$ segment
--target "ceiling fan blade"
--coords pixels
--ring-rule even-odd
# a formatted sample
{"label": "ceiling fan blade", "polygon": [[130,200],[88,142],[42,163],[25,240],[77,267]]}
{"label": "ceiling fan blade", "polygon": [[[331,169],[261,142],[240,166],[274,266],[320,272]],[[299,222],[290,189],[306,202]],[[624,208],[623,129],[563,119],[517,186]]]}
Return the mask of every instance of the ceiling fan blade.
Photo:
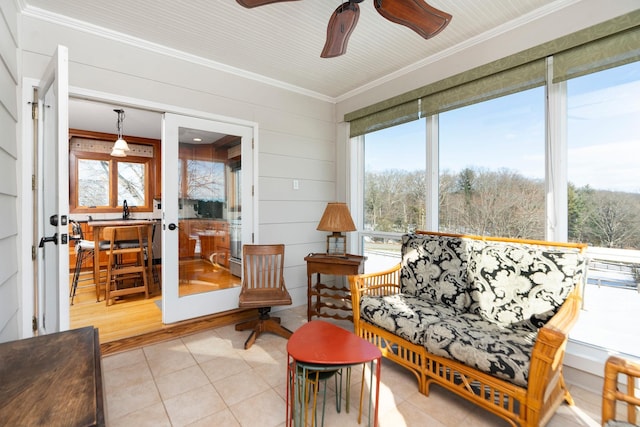
{"label": "ceiling fan blade", "polygon": [[348,40],[358,21],[359,15],[359,6],[353,2],[345,2],[336,9],[331,16],[327,28],[327,37],[325,45],[320,56],[323,58],[329,58],[339,56],[347,52],[346,51]]}
{"label": "ceiling fan blade", "polygon": [[373,0],[376,9],[382,16],[391,21],[399,24],[404,25],[413,30],[426,39],[433,37],[445,28],[452,19],[452,15],[435,8],[429,5],[422,0]]}
{"label": "ceiling fan blade", "polygon": [[295,0],[236,0],[239,4],[247,8],[252,8],[254,7],[261,6],[273,3],[289,1],[297,1]]}

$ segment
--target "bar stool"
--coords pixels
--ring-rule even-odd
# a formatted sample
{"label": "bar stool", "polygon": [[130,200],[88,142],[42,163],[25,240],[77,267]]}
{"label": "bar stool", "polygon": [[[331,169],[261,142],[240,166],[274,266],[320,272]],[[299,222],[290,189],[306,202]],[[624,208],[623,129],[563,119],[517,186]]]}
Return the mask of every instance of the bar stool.
{"label": "bar stool", "polygon": [[[119,227],[104,227],[103,236],[109,240],[109,247],[106,251],[108,256],[106,290],[106,305],[110,305],[111,298],[138,293],[145,293],[145,298],[149,298],[149,293],[144,253],[143,235],[147,226],[121,226]],[[119,287],[124,280],[135,280],[133,286],[127,287]],[[123,242],[123,247],[120,246],[119,242]],[[126,259],[132,257],[136,259]]]}
{"label": "bar stool", "polygon": [[[95,242],[90,240],[85,240],[81,225],[76,221],[70,221],[72,229],[72,234],[70,238],[75,244],[76,261],[70,294],[71,300],[71,305],[73,305],[79,282],[84,281],[93,281],[93,276],[84,279],[80,279],[80,276],[83,264],[88,260],[93,259],[95,247]],[[105,250],[109,248],[109,241],[100,241],[99,244],[100,250]],[[97,287],[99,284],[93,284]]]}
{"label": "bar stool", "polygon": [[[161,285],[158,273],[153,263],[153,259],[149,260],[149,254],[153,251],[149,251],[149,243],[146,234],[143,234],[142,242],[144,255],[145,264],[149,266],[152,275],[153,285],[158,284],[161,291]],[[139,245],[138,241],[134,239],[135,240],[120,241],[117,246],[122,249],[127,248],[140,246]],[[152,225],[152,230],[151,234],[152,238],[151,245],[153,245],[153,241],[155,238],[156,223],[154,222]]]}

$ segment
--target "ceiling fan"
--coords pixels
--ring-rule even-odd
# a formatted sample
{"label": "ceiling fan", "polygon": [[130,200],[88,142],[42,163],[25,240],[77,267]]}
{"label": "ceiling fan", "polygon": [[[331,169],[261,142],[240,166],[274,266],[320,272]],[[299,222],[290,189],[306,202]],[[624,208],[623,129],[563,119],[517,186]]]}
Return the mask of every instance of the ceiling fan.
{"label": "ceiling fan", "polygon": [[[373,0],[375,8],[382,16],[391,21],[408,27],[427,40],[436,35],[444,29],[452,19],[452,15],[432,7],[422,0]],[[358,21],[359,13],[359,4],[364,0],[348,0],[340,5],[331,16],[327,28],[327,37],[325,45],[320,56],[324,58],[336,57],[346,53],[347,42]],[[268,4],[286,1],[298,1],[296,0],[235,0],[241,5],[247,8],[251,8]]]}

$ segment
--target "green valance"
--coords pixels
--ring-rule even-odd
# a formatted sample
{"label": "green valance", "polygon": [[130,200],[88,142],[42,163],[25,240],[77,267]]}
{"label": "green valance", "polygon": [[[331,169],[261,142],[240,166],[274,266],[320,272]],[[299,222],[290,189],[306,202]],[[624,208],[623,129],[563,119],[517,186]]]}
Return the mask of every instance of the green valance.
{"label": "green valance", "polygon": [[406,103],[394,106],[388,109],[382,110],[359,118],[350,122],[350,136],[353,137],[376,131],[401,124],[418,119],[420,110],[419,105],[419,100],[414,100]]}
{"label": "green valance", "polygon": [[544,59],[536,61],[490,75],[483,78],[459,85],[443,91],[422,98],[421,105],[421,117],[424,117],[458,108],[492,99],[536,87],[544,85],[546,80],[546,68]]}
{"label": "green valance", "polygon": [[640,26],[608,36],[554,55],[553,78],[554,83],[615,67],[640,60]]}

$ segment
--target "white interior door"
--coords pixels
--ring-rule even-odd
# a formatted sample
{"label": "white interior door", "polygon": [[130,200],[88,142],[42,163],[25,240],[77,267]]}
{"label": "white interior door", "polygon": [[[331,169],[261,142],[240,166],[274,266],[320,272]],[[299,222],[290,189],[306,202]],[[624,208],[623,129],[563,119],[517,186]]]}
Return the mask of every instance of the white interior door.
{"label": "white interior door", "polygon": [[[247,243],[251,241],[254,229],[253,199],[252,190],[255,171],[252,146],[253,130],[251,126],[165,113],[163,117],[162,142],[162,281],[162,301],[163,323],[169,323],[238,308],[239,286],[188,295],[180,295],[180,258],[179,253],[180,241],[179,234],[185,231],[178,228],[186,223],[180,221],[182,215],[180,207],[188,197],[184,193],[187,184],[182,183],[183,178],[182,174],[187,168],[178,151],[183,151],[186,143],[180,139],[189,136],[189,143],[193,144],[193,135],[223,135],[239,137],[241,141],[242,173],[241,184],[241,223],[241,242]],[[190,207],[193,208],[193,201],[189,200]]]}
{"label": "white interior door", "polygon": [[68,168],[68,48],[59,45],[37,87],[38,117],[36,184],[35,206],[39,245],[37,252],[36,299],[35,307],[39,333],[49,333],[69,329],[69,306],[68,301],[69,281],[68,222],[69,209]]}

